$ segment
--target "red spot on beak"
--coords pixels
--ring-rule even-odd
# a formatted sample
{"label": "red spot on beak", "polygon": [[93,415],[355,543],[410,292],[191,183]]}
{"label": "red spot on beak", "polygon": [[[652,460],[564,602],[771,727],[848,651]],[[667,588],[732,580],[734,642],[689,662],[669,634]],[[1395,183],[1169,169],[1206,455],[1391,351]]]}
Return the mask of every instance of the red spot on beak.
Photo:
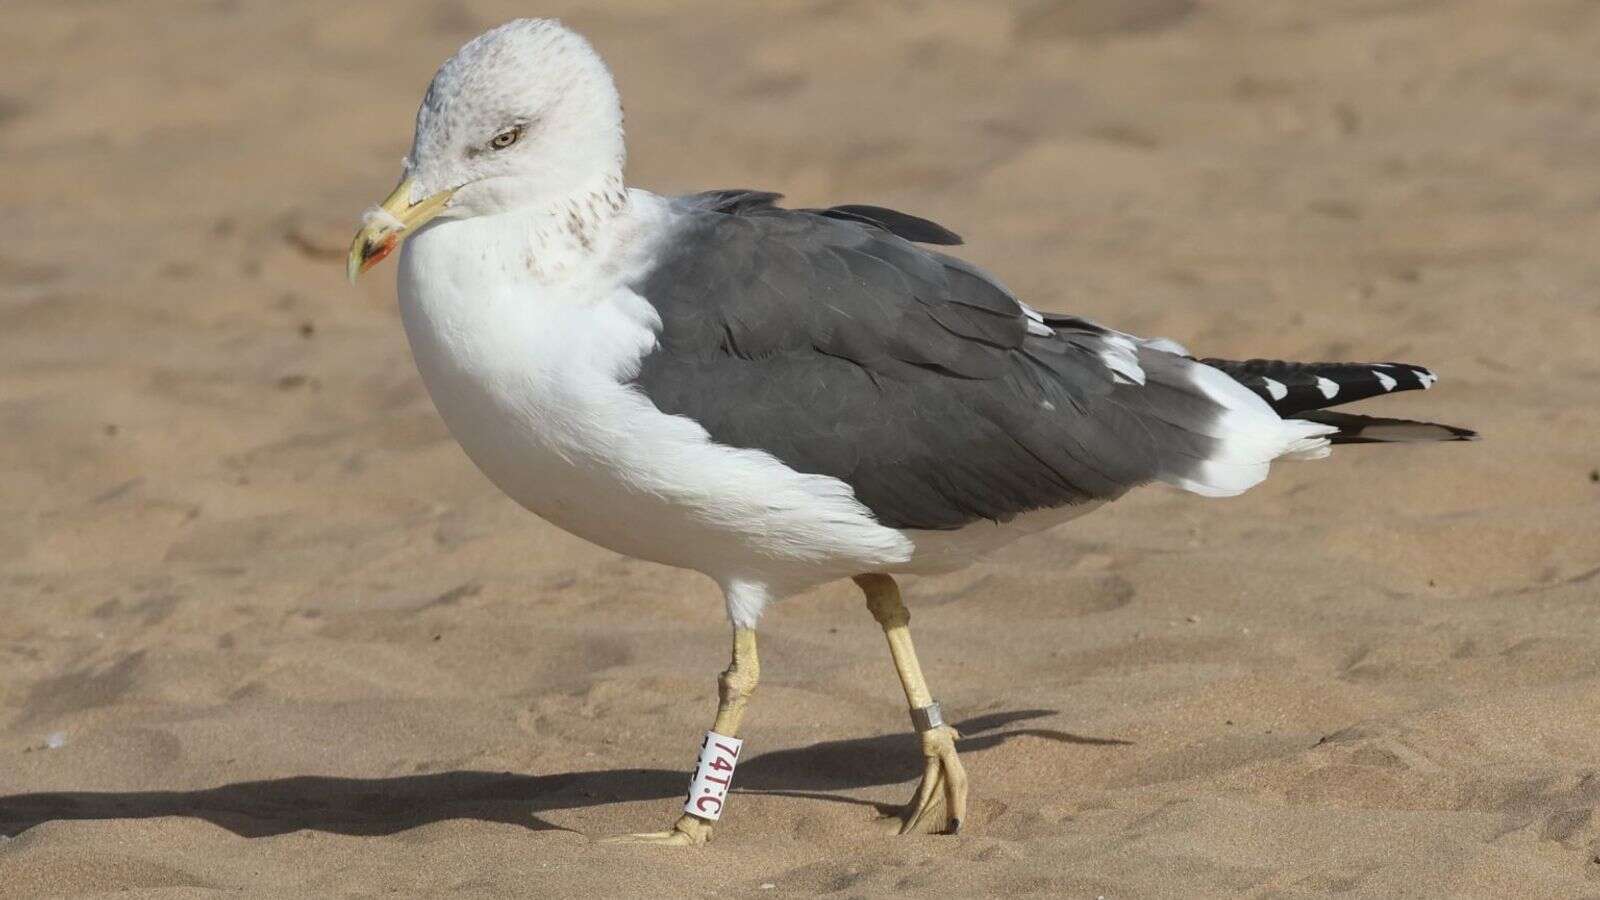
{"label": "red spot on beak", "polygon": [[375,266],[392,253],[399,242],[399,234],[389,234],[378,244],[367,244],[363,249],[360,271],[365,272]]}

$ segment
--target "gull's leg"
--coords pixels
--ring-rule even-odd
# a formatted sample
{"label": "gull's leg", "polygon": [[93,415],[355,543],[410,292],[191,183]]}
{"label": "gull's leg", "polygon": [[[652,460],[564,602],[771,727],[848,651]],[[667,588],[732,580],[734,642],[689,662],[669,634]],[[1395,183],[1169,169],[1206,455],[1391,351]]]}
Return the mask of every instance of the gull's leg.
{"label": "gull's leg", "polygon": [[[759,665],[755,630],[750,628],[734,628],[732,658],[729,667],[719,675],[719,705],[712,731],[728,737],[737,737],[747,703],[759,680]],[[711,839],[712,821],[684,812],[669,831],[625,835],[608,838],[607,843],[645,843],[675,846],[688,846],[706,843]]]}
{"label": "gull's leg", "polygon": [[883,629],[919,736],[926,763],[922,780],[914,797],[898,817],[899,833],[957,833],[966,815],[968,780],[953,743],[960,735],[951,727],[943,723],[939,707],[930,694],[919,665],[909,631],[910,613],[902,602],[896,582],[888,574],[857,575],[854,580],[865,594],[868,608]]}

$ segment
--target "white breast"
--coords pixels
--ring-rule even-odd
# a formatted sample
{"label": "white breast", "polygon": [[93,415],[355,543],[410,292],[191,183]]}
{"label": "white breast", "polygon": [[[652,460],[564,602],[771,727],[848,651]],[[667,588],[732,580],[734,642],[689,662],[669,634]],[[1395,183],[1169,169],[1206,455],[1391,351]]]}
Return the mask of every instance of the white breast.
{"label": "white breast", "polygon": [[542,280],[528,271],[525,233],[509,215],[440,222],[418,233],[405,246],[399,269],[402,318],[423,380],[448,428],[477,466],[512,499],[561,528],[620,553],[701,571],[753,598],[777,596],[833,578],[894,567],[909,560],[913,546],[903,533],[877,525],[841,480],[797,473],[766,453],[716,446],[697,422],[663,414],[628,383],[655,344],[659,321],[653,308],[624,284],[633,259],[649,251],[627,235],[644,231],[637,217],[662,215],[644,194],[593,251]]}

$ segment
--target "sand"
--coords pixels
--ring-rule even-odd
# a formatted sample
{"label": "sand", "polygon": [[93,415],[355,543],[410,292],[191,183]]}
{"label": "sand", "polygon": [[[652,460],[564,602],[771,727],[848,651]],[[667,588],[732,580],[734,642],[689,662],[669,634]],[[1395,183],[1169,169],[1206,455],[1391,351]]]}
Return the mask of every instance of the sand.
{"label": "sand", "polygon": [[[0,895],[525,896],[1061,895],[1066,896],[1600,896],[1600,253],[1600,6],[1581,0],[879,3],[188,2],[99,4],[9,0],[0,40],[0,724]],[[785,190],[796,203],[875,202],[932,216],[968,236],[966,251],[1032,303],[1183,341],[1206,355],[1413,360],[1438,369],[1439,387],[1367,406],[1481,428],[1482,443],[1345,449],[1328,462],[1284,464],[1249,496],[1218,502],[1153,488],[958,574],[908,583],[916,637],[935,690],[962,728],[975,808],[961,837],[882,837],[870,817],[910,795],[919,760],[880,634],[848,584],[793,599],[768,613],[744,765],[713,846],[692,852],[598,845],[592,838],[671,822],[728,652],[721,600],[705,578],[621,558],[556,531],[499,496],[449,439],[414,373],[393,302],[393,265],[349,289],[341,258],[359,212],[394,184],[419,94],[441,59],[487,25],[532,11],[560,14],[590,35],[613,65],[628,103],[633,183],[664,191],[740,186]]]}

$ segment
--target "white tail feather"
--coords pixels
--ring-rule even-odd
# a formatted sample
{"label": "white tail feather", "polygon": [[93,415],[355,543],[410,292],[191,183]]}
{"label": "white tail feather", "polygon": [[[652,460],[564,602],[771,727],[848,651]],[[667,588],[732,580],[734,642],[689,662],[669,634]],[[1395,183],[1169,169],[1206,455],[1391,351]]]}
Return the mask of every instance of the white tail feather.
{"label": "white tail feather", "polygon": [[1204,496],[1220,497],[1237,495],[1266,479],[1272,461],[1279,458],[1312,459],[1327,456],[1331,450],[1327,436],[1337,431],[1336,427],[1302,420],[1281,418],[1264,400],[1223,372],[1191,360],[1159,352],[1149,352],[1140,357],[1147,376],[1153,383],[1210,401],[1202,404],[1181,404],[1162,408],[1164,418],[1175,425],[1214,439],[1214,453],[1186,472],[1163,475],[1162,481]]}

